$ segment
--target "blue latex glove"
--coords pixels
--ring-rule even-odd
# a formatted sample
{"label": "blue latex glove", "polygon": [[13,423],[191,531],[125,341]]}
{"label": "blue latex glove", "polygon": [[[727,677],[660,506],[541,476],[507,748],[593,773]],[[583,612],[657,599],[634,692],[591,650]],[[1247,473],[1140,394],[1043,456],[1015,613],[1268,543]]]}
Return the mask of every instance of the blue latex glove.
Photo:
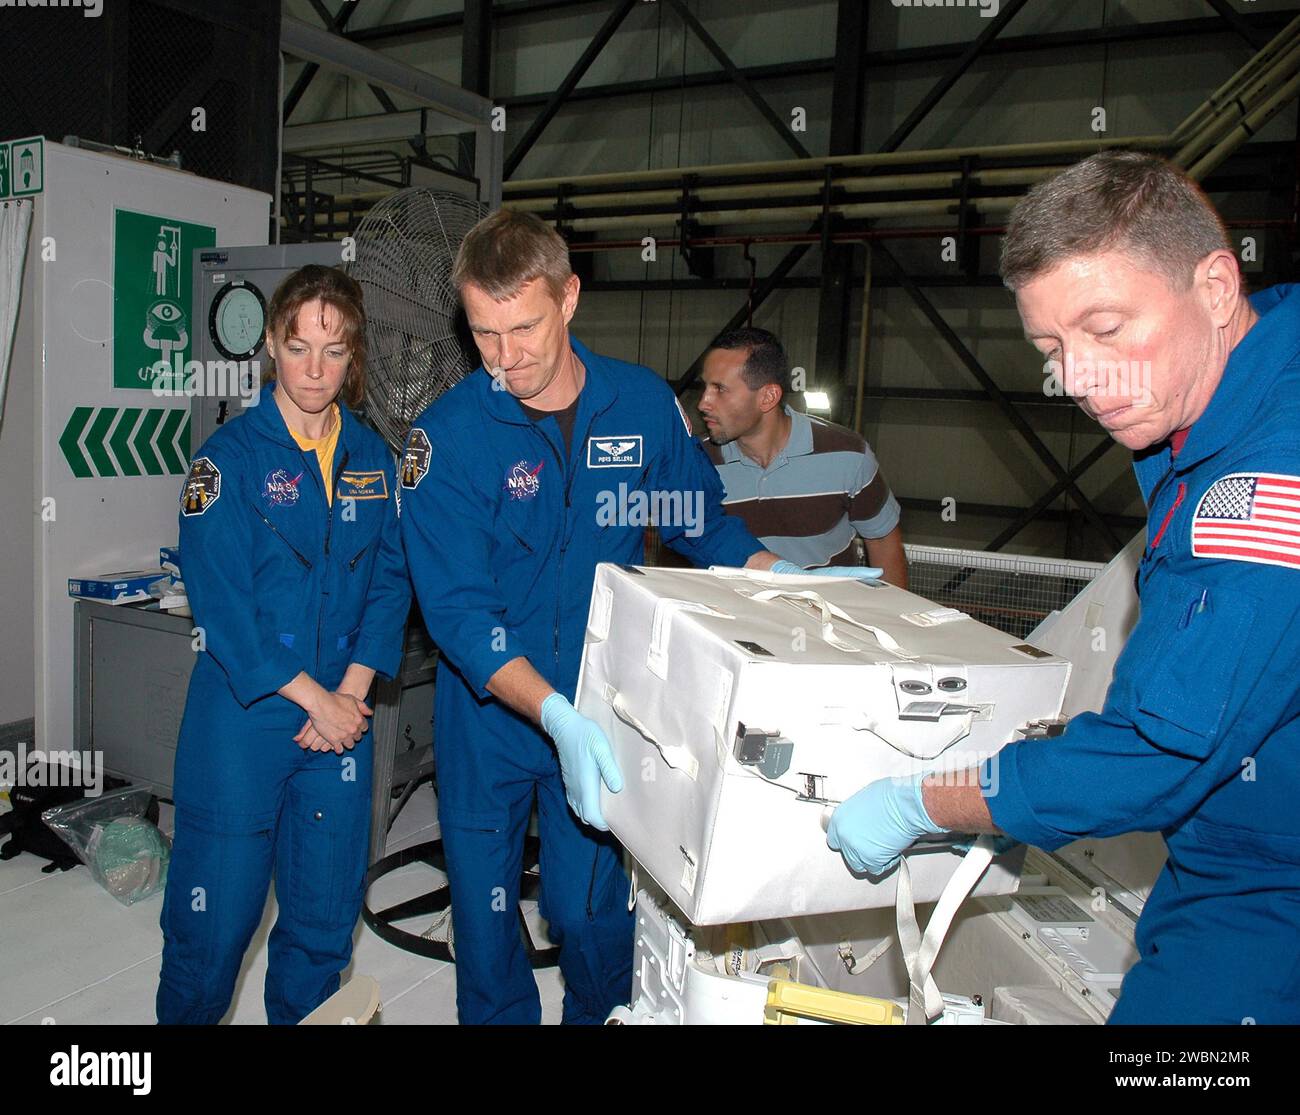
{"label": "blue latex glove", "polygon": [[597,724],[582,715],[559,693],[552,693],[543,703],[541,710],[542,726],[556,744],[567,801],[574,813],[585,823],[603,831],[609,831],[600,809],[600,784],[602,779],[611,792],[621,792],[623,781],[617,763],[605,734]]}
{"label": "blue latex glove", "polygon": [[827,829],[827,843],[834,850],[840,851],[849,867],[854,871],[882,875],[897,863],[901,854],[920,837],[945,832],[931,820],[922,803],[921,783],[926,774],[922,772],[912,776],[877,780],[844,801],[834,811]]}
{"label": "blue latex glove", "polygon": [[843,577],[848,577],[872,583],[880,583],[884,570],[875,567],[857,566],[830,566],[808,569],[783,559],[773,564],[770,571],[777,574]]}

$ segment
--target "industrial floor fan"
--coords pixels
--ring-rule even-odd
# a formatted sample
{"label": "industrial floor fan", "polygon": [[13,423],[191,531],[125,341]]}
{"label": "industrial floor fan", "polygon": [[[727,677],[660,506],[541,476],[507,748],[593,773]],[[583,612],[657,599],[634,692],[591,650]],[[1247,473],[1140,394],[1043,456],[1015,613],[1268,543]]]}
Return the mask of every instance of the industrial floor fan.
{"label": "industrial floor fan", "polygon": [[[367,374],[364,413],[397,455],[401,453],[412,421],[446,390],[472,372],[479,362],[450,278],[455,256],[464,235],[489,211],[485,205],[455,194],[417,187],[399,191],[371,209],[355,230],[355,259],[344,268],[362,287],[367,320]],[[363,919],[379,937],[405,950],[435,959],[454,962],[449,886],[443,884],[414,898],[378,910],[371,906],[370,887],[379,878],[414,863],[445,874],[446,863],[440,839],[383,856],[388,828],[426,771],[413,771],[394,810],[391,800],[398,714],[402,687],[428,677],[434,651],[418,618],[409,623],[401,677],[380,685],[376,701],[374,732],[376,758],[372,841]],[[520,897],[535,897],[538,886],[536,839],[527,839]],[[533,968],[556,964],[557,948],[536,948],[520,913],[521,936]],[[436,919],[421,933],[401,928],[398,924],[431,915]]]}

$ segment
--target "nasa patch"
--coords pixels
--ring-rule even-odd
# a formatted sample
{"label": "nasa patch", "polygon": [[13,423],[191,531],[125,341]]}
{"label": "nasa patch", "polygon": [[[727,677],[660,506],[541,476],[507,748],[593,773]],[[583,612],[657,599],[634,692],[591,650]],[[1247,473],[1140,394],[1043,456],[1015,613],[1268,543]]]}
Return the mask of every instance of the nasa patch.
{"label": "nasa patch", "polygon": [[545,462],[541,461],[531,467],[526,460],[521,460],[512,466],[507,475],[503,487],[512,500],[534,499],[540,489],[539,474]]}
{"label": "nasa patch", "polygon": [[189,517],[204,514],[209,507],[219,499],[221,490],[221,472],[208,457],[197,457],[192,463],[181,494],[181,510],[183,515]]}
{"label": "nasa patch", "polygon": [[301,470],[292,478],[285,469],[276,469],[266,475],[262,492],[263,499],[271,506],[287,506],[296,504],[300,496],[298,485],[303,474]]}
{"label": "nasa patch", "polygon": [[608,437],[593,437],[588,440],[587,468],[608,468],[641,467],[642,461],[643,440],[642,435],[623,435]]}
{"label": "nasa patch", "polygon": [[404,488],[415,489],[428,471],[431,449],[431,445],[425,432],[418,427],[412,427],[408,437],[402,460],[400,485]]}

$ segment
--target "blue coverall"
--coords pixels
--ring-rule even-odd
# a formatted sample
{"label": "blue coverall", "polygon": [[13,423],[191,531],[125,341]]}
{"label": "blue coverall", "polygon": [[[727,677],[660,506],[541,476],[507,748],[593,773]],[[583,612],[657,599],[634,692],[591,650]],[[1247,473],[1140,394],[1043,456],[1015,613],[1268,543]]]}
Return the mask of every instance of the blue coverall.
{"label": "blue coverall", "polygon": [[738,519],[723,514],[718,474],[692,436],[669,386],[649,369],[597,355],[570,340],[586,370],[568,455],[555,417],[534,423],[482,367],[430,406],[414,424],[401,465],[401,531],[415,588],[430,635],[443,651],[435,689],[435,743],[439,815],[452,895],[460,1022],[535,1023],[541,1019],[537,988],[519,937],[517,908],[525,830],[536,792],[540,832],[541,912],[560,951],[565,1022],[596,1024],[630,998],[633,924],[619,846],[613,838],[584,826],[568,808],[554,745],[542,731],[487,693],[486,683],[504,664],[523,655],[562,696],[574,700],[595,567],[600,562],[641,563],[645,523],[634,514],[608,514],[616,502],[635,507],[635,492],[698,493],[701,521],[658,524],[663,540],[696,563],[740,566],[762,548]]}
{"label": "blue coverall", "polygon": [[[1169,856],[1136,927],[1140,960],[1127,974],[1111,1023],[1300,1023],[1300,498],[1300,286],[1276,286],[1252,296],[1260,318],[1231,353],[1220,384],[1176,456],[1167,442],[1136,454],[1135,470],[1149,509],[1148,543],[1139,568],[1140,619],[1122,652],[1102,712],[1077,715],[1058,739],[1018,743],[1001,751],[997,794],[986,794],[992,818],[1005,832],[1048,851],[1081,837],[1160,830]],[[1299,500],[1292,510],[1284,493],[1293,487]],[[1251,544],[1237,544],[1244,528]]]}
{"label": "blue coverall", "polygon": [[298,448],[267,385],[247,414],[222,426],[198,450],[181,494],[180,539],[184,582],[205,647],[197,654],[178,742],[174,779],[175,837],[161,921],[165,941],[156,1010],[160,1023],[217,1023],[228,1009],[243,955],[260,920],[274,868],[279,915],[268,944],[265,1002],[269,1022],[294,1024],[339,988],[339,974],[349,963],[367,863],[371,797],[372,733],[345,752],[302,750],[293,738],[307,719],[303,709],[276,691],[303,671],[332,691],[353,661],[392,678],[399,668],[411,595],[396,519],[394,458],[381,439],[340,404],[340,430],[333,464],[334,504],[328,507],[316,453]]}

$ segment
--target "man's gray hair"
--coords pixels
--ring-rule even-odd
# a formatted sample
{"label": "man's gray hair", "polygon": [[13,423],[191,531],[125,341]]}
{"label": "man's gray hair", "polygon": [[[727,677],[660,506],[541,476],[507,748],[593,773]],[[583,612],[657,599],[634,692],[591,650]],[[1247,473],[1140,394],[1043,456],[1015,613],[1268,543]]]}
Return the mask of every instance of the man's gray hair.
{"label": "man's gray hair", "polygon": [[1175,290],[1189,289],[1198,263],[1212,251],[1231,248],[1226,227],[1200,188],[1173,165],[1154,155],[1134,151],[1110,150],[1090,156],[1030,190],[1013,210],[1001,248],[1000,272],[1005,286],[1013,291],[1071,258],[1119,250],[1130,256],[1138,265],[1164,275]]}

